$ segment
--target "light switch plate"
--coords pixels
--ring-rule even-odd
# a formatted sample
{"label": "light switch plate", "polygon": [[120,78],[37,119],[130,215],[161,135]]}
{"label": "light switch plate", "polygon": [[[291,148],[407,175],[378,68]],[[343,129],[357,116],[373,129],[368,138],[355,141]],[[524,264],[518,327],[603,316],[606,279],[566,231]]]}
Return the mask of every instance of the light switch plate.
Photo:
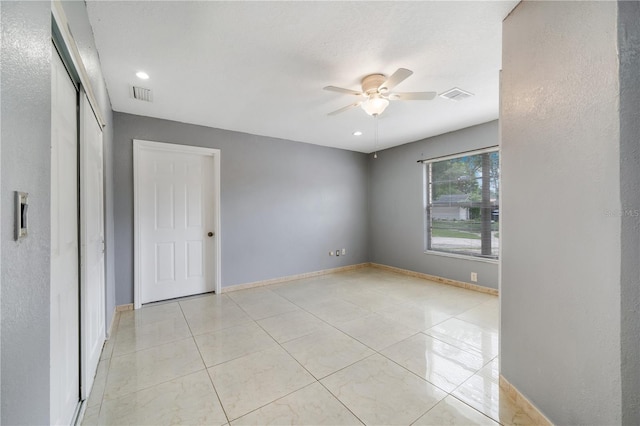
{"label": "light switch plate", "polygon": [[15,240],[18,241],[24,239],[28,234],[28,193],[16,191],[15,194]]}

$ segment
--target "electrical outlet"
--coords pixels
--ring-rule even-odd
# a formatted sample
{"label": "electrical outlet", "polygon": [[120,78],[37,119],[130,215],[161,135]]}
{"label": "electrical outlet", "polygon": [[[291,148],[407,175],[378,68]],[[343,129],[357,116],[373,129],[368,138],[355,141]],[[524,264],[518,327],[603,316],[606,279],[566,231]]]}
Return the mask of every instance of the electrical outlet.
{"label": "electrical outlet", "polygon": [[333,251],[329,251],[329,256],[334,256],[334,252]]}
{"label": "electrical outlet", "polygon": [[340,256],[340,249],[337,249],[335,253],[336,253],[336,256]]}
{"label": "electrical outlet", "polygon": [[346,255],[346,248],[343,248],[341,251],[341,255]]}
{"label": "electrical outlet", "polygon": [[476,272],[471,272],[471,281],[473,282],[477,282],[478,280],[478,276]]}

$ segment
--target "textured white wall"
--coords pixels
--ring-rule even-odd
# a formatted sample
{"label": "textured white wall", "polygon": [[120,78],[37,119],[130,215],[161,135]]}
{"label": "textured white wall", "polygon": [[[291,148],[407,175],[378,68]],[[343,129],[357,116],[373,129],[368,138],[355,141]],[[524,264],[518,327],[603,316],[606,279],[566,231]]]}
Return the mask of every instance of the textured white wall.
{"label": "textured white wall", "polygon": [[510,14],[503,25],[503,66],[501,96],[502,201],[501,330],[501,373],[556,424],[617,424],[621,422],[620,312],[621,219],[616,213],[620,208],[620,140],[618,110],[617,4],[613,2],[542,2],[524,1]]}
{"label": "textured white wall", "polygon": [[[1,82],[2,102],[0,112],[2,123],[2,153],[1,174],[2,220],[1,319],[1,376],[1,424],[49,424],[49,352],[50,204],[50,151],[51,131],[50,127],[51,91],[51,6],[49,2],[4,2],[0,3],[2,11]],[[21,242],[14,242],[14,194],[15,190],[29,192],[29,236]]]}

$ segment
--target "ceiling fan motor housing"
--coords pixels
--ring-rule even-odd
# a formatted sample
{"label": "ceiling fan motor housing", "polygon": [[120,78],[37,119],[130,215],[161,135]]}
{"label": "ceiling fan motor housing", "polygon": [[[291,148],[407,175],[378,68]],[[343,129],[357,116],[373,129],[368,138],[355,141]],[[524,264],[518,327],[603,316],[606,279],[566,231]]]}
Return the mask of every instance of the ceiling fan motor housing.
{"label": "ceiling fan motor housing", "polygon": [[[378,90],[382,84],[386,81],[387,77],[382,74],[372,74],[367,76],[362,79],[362,89],[364,94],[370,95],[374,93],[378,92]],[[380,90],[383,92],[387,90]]]}

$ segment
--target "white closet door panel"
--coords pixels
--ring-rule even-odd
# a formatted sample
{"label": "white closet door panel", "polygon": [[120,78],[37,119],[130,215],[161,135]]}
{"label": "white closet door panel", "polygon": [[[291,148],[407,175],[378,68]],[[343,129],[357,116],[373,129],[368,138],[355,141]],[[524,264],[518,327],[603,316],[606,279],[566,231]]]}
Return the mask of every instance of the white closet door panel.
{"label": "white closet door panel", "polygon": [[102,130],[95,117],[85,94],[82,92],[80,105],[81,117],[81,209],[82,279],[82,334],[83,340],[82,349],[83,371],[82,396],[87,399],[96,372],[105,338],[105,284],[103,190],[103,139]]}
{"label": "white closet door panel", "polygon": [[52,129],[51,152],[51,281],[50,324],[50,419],[52,424],[71,424],[80,396],[79,319],[78,216],[77,117],[76,113],[77,93],[55,48],[52,57],[52,112],[51,123]]}

